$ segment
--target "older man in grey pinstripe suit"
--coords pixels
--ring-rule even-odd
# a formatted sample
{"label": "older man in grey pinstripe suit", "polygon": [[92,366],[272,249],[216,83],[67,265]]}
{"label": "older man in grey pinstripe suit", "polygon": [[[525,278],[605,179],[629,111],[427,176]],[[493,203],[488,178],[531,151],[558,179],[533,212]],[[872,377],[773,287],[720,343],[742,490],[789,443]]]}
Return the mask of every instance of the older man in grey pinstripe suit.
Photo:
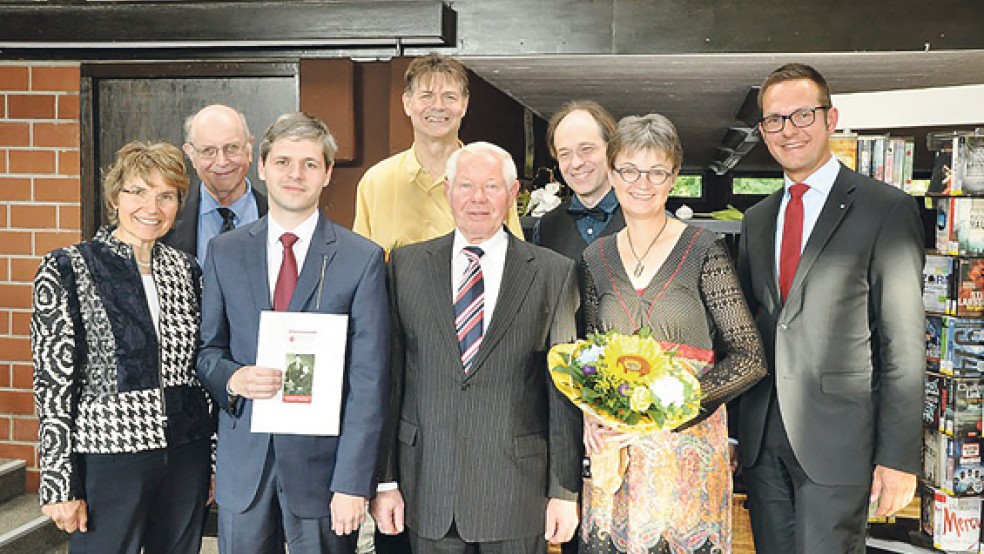
{"label": "older man in grey pinstripe suit", "polygon": [[488,143],[473,143],[456,152],[448,161],[446,190],[457,227],[450,235],[395,250],[388,270],[394,328],[393,385],[384,458],[380,464],[382,486],[371,508],[382,533],[402,532],[405,518],[414,552],[544,552],[545,540],[556,543],[570,540],[576,526],[581,450],[579,412],[553,388],[546,369],[546,352],[552,345],[575,337],[575,316],[578,300],[575,267],[570,259],[519,240],[503,228],[504,219],[518,192],[515,166],[508,152]]}

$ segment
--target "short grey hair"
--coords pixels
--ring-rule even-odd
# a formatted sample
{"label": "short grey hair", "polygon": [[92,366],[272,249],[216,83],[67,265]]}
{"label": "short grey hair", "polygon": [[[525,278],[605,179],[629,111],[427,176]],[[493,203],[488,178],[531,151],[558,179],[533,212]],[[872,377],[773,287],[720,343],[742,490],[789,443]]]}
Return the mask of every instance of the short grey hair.
{"label": "short grey hair", "polygon": [[[185,119],[183,128],[184,132],[184,143],[193,144],[192,137],[195,120],[200,113],[206,109],[215,106],[221,106],[218,104],[214,104],[212,105],[206,106],[197,112],[189,116]],[[253,136],[249,129],[246,117],[243,112],[228,106],[220,105],[229,108],[236,112],[239,117],[246,139],[247,144],[253,141]]]}
{"label": "short grey hair", "polygon": [[672,164],[674,171],[681,169],[683,158],[683,149],[676,129],[672,122],[661,114],[652,113],[641,116],[628,116],[621,119],[618,124],[610,146],[608,150],[608,164],[610,169],[615,169],[615,160],[620,153],[633,153],[650,150],[658,152],[666,156]]}
{"label": "short grey hair", "polygon": [[454,179],[458,168],[458,162],[461,155],[466,152],[473,155],[488,155],[500,161],[502,169],[502,174],[504,181],[507,186],[511,185],[518,177],[518,171],[515,163],[512,157],[506,150],[492,143],[482,141],[470,143],[455,151],[449,158],[446,165],[445,173],[448,184],[453,184]]}
{"label": "short grey hair", "polygon": [[326,164],[330,166],[334,161],[334,156],[338,150],[337,143],[326,124],[320,119],[305,112],[295,112],[282,115],[272,124],[265,131],[260,147],[260,158],[265,163],[274,141],[285,138],[296,140],[303,139],[313,140],[321,143]]}

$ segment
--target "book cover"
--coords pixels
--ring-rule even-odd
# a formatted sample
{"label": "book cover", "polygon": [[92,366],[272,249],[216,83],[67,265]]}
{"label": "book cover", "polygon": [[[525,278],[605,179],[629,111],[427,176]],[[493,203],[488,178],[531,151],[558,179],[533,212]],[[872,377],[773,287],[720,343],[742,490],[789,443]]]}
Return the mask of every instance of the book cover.
{"label": "book cover", "polygon": [[925,394],[923,412],[923,422],[925,427],[935,432],[939,431],[940,417],[946,384],[946,377],[942,375],[934,373],[926,373],[924,381],[924,390]]}
{"label": "book cover", "polygon": [[958,498],[951,496],[940,490],[936,490],[934,495],[933,526],[933,547],[948,552],[973,552],[980,548],[980,531],[981,501],[980,497]]}
{"label": "book cover", "polygon": [[872,142],[871,169],[873,178],[881,181],[885,181],[885,157],[886,137],[882,136],[877,136]]}
{"label": "book cover", "polygon": [[858,163],[857,172],[863,175],[872,176],[872,143],[878,137],[869,135],[862,135],[857,137],[858,143],[857,153]]}
{"label": "book cover", "polygon": [[884,165],[884,176],[883,181],[888,184],[899,188],[899,184],[894,180],[895,168],[895,147],[896,143],[895,139],[889,138],[885,140]]}
{"label": "book cover", "polygon": [[941,198],[936,201],[937,214],[935,232],[935,249],[941,253],[958,254],[957,247],[953,230],[953,212],[956,202],[961,199],[953,198]]}
{"label": "book cover", "polygon": [[929,187],[927,192],[933,194],[951,194],[953,171],[952,166],[953,158],[951,149],[940,149],[935,152],[933,169],[931,174]]}
{"label": "book cover", "polygon": [[984,393],[984,385],[979,378],[953,378],[954,390],[951,400],[954,404],[953,413],[954,421],[952,434],[956,437],[975,437],[979,439],[981,435],[982,419],[982,393]]}
{"label": "book cover", "polygon": [[962,254],[975,255],[984,254],[984,198],[976,197],[963,197],[965,198],[954,199],[951,213],[952,223],[952,234],[957,244],[957,250]]}
{"label": "book cover", "polygon": [[928,190],[916,190],[913,180],[913,168],[915,147],[913,138],[905,139],[903,170],[903,189],[911,194],[918,195],[924,195]]}
{"label": "book cover", "polygon": [[932,372],[939,372],[945,330],[942,316],[934,315],[927,315],[925,319],[926,349],[927,371]]}
{"label": "book cover", "polygon": [[963,319],[951,318],[948,334],[947,349],[946,355],[950,360],[953,375],[960,377],[975,377],[979,379],[984,376],[984,320],[976,319]]}
{"label": "book cover", "polygon": [[984,136],[975,135],[966,137],[965,143],[963,169],[963,182],[962,187],[963,193],[969,195],[984,194]]}
{"label": "book cover", "polygon": [[926,256],[923,273],[923,297],[924,309],[931,312],[946,313],[951,297],[954,268],[954,259],[947,256],[930,254]]}
{"label": "book cover", "polygon": [[943,436],[934,430],[929,429],[925,429],[923,435],[923,478],[926,483],[935,488],[941,488],[942,484],[942,476],[945,469],[942,462],[945,457],[945,452],[946,444]]}
{"label": "book cover", "polygon": [[853,170],[857,170],[858,162],[857,158],[858,144],[858,138],[857,134],[851,133],[836,133],[830,136],[829,143],[833,154],[847,167]]}
{"label": "book cover", "polygon": [[984,492],[984,467],[981,462],[981,452],[979,438],[945,437],[946,445],[946,478],[943,489],[948,494],[959,497],[978,496]]}
{"label": "book cover", "polygon": [[957,303],[956,312],[958,316],[974,316],[984,314],[984,258],[960,258],[957,262],[958,267],[954,271],[957,281],[954,286]]}

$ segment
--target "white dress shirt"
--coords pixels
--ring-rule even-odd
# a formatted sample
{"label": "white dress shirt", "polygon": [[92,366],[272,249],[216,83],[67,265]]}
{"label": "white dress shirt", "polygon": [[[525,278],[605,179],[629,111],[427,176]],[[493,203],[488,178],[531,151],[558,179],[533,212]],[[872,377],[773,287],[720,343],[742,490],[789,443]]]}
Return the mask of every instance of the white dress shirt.
{"label": "white dress shirt", "polygon": [[267,254],[268,282],[271,301],[272,301],[283,258],[283,245],[280,241],[280,237],[286,232],[290,232],[297,236],[298,240],[293,244],[293,252],[297,263],[298,273],[303,267],[305,260],[318,221],[319,213],[316,209],[308,218],[291,231],[285,229],[271,217],[268,217]]}
{"label": "white dress shirt", "polygon": [[[801,243],[801,253],[809,238],[840,170],[841,164],[835,156],[831,155],[830,159],[802,182],[810,187],[802,197],[804,210],[803,232]],[[784,174],[784,194],[781,201],[777,217],[774,259],[777,277],[779,272],[785,211],[790,198],[789,187],[796,183]]]}
{"label": "white dress shirt", "polygon": [[488,332],[501,284],[508,244],[508,239],[505,231],[501,229],[490,238],[482,243],[471,245],[456,228],[452,247],[451,268],[452,303],[462,278],[468,266],[468,257],[461,251],[467,246],[478,246],[484,253],[480,260],[484,285],[484,310],[483,325],[484,333]]}

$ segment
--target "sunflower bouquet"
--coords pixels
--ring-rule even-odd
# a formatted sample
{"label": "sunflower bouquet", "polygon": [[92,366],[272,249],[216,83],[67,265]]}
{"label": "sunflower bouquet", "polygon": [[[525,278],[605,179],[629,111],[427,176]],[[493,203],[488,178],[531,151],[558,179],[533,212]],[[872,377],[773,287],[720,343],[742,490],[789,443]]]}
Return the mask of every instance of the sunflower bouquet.
{"label": "sunflower bouquet", "polygon": [[[701,388],[697,377],[713,363],[713,352],[685,345],[655,340],[647,328],[636,334],[626,335],[612,331],[588,334],[587,339],[555,345],[548,354],[548,364],[553,381],[557,388],[580,409],[620,432],[646,433],[661,429],[672,429],[696,417],[700,410]],[[592,455],[592,472],[594,485],[617,491],[627,460],[626,453],[622,450]]]}

